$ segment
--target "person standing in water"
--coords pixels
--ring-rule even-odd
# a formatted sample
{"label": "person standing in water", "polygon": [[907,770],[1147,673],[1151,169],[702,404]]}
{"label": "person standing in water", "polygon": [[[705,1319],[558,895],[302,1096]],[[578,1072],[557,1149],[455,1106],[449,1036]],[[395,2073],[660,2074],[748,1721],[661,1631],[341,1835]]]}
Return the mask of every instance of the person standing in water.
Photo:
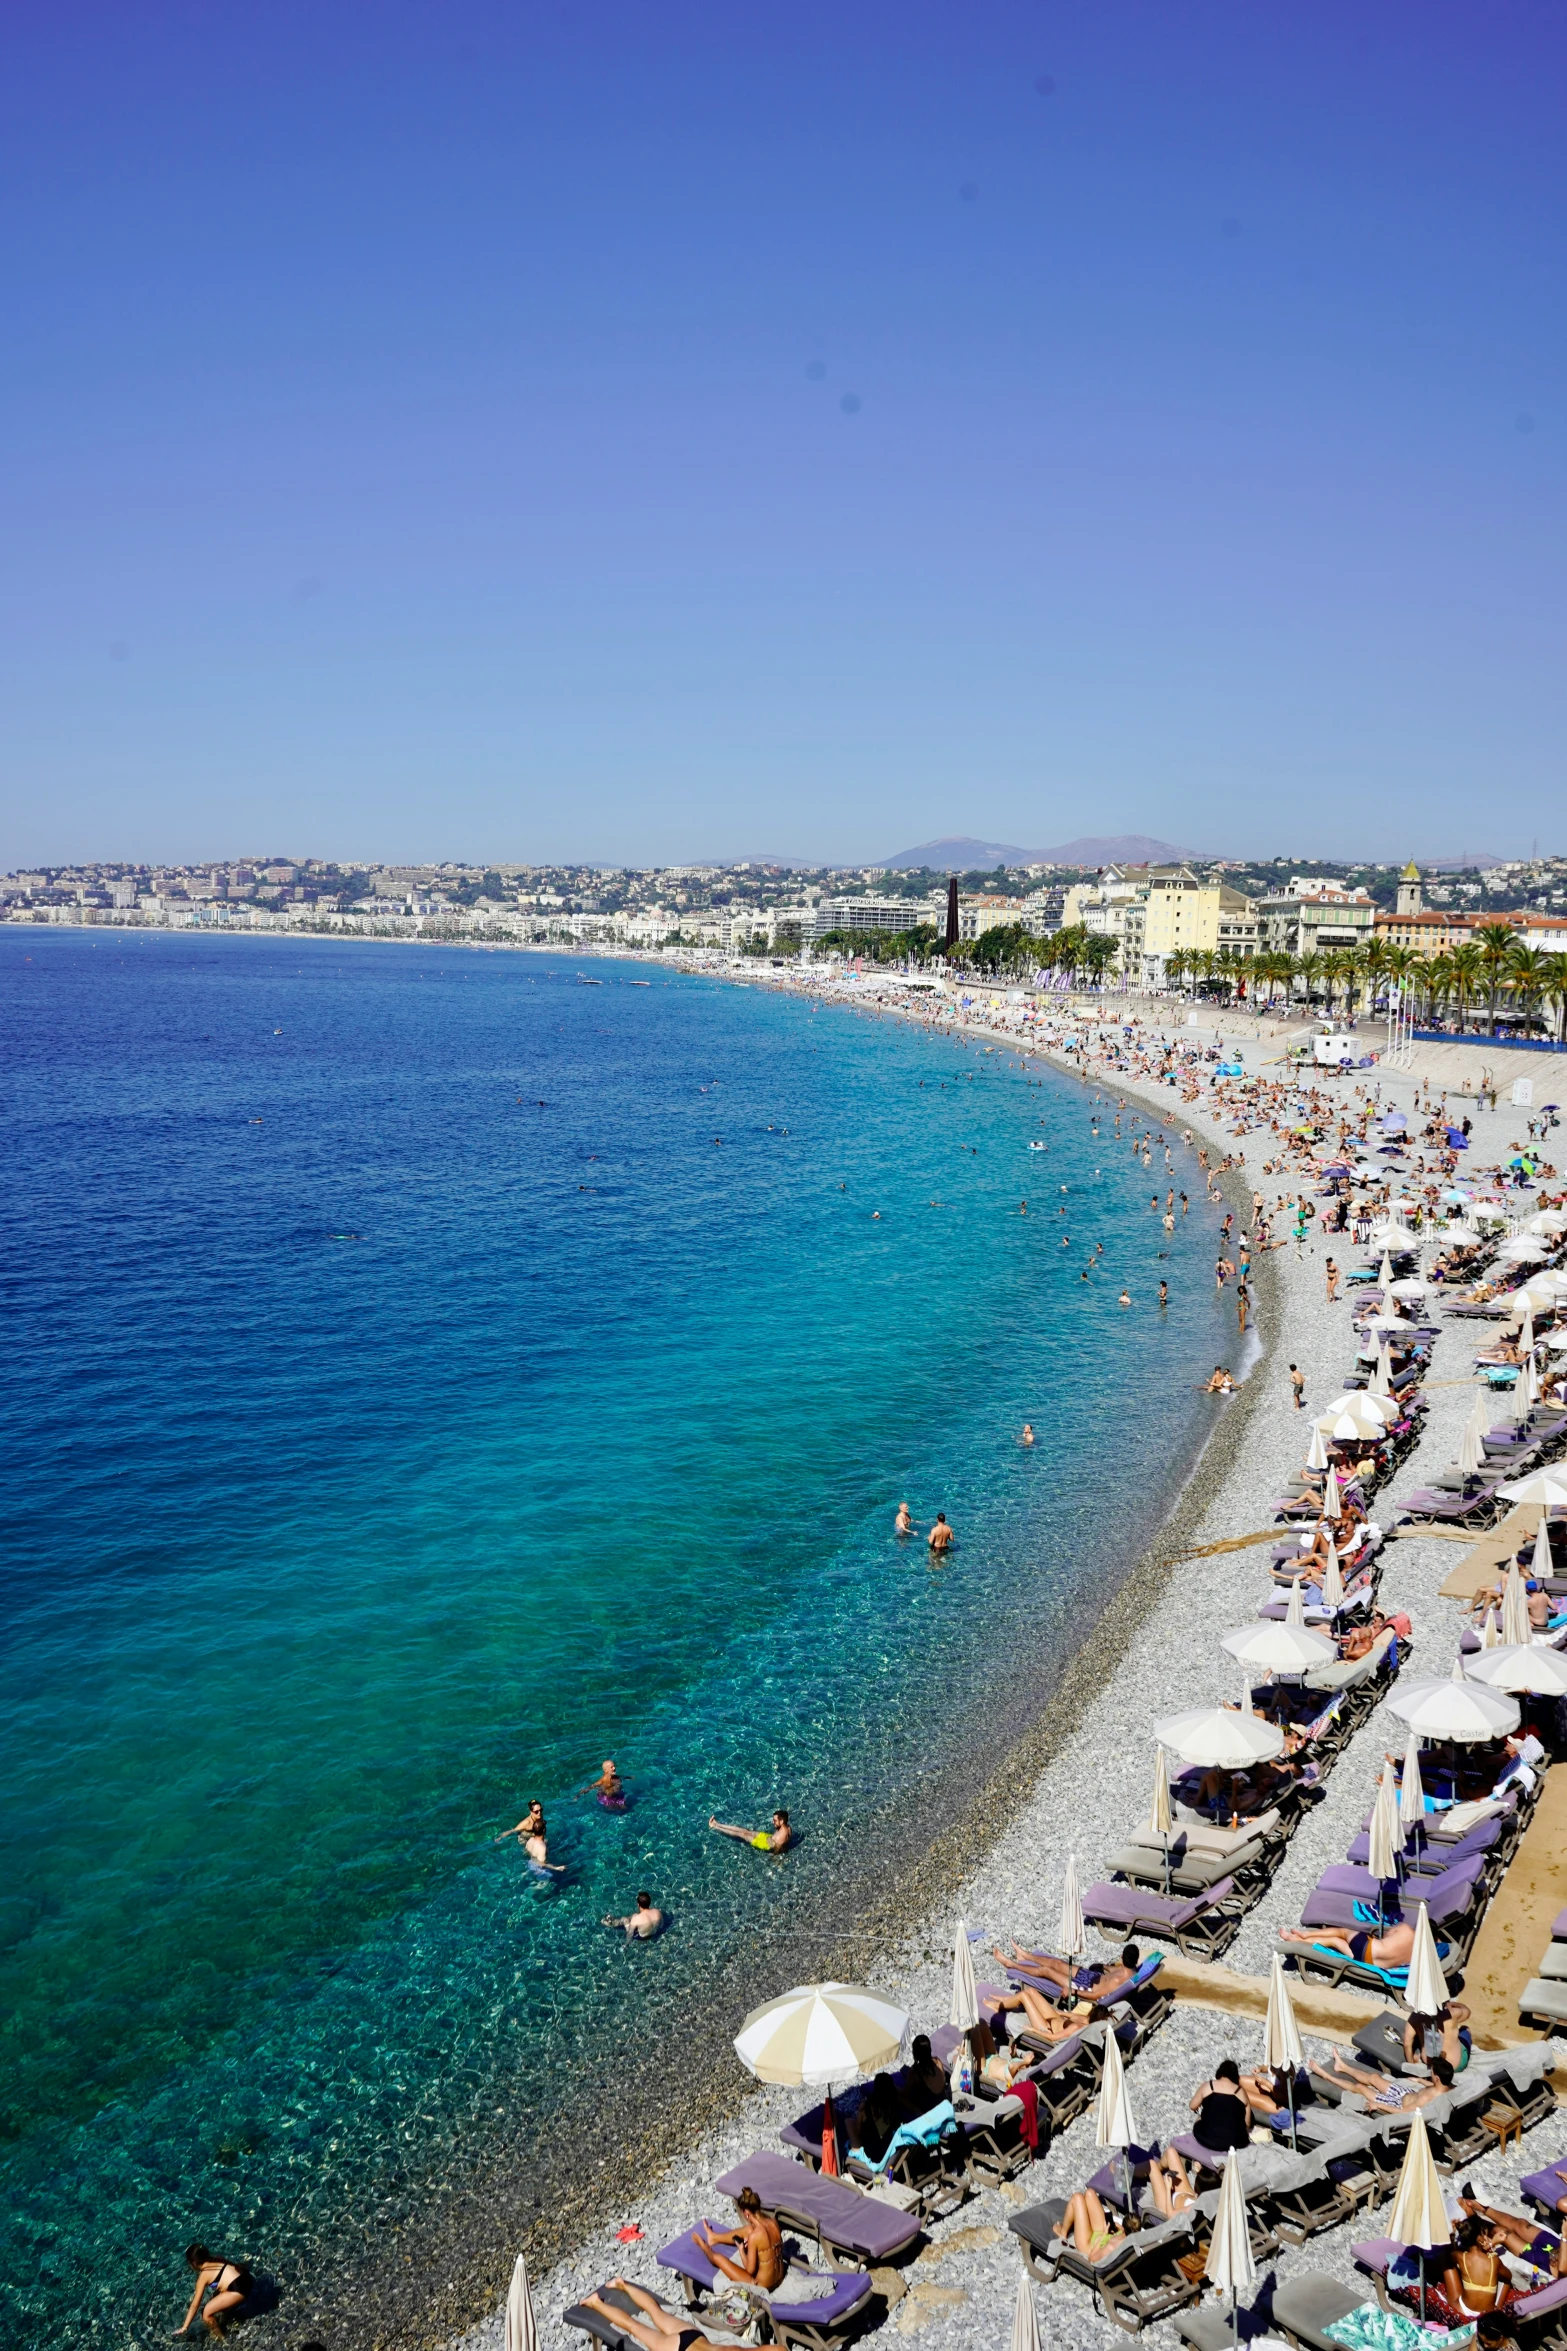
{"label": "person standing in water", "polygon": [[521,1845],[531,1869],[540,1874],[564,1874],[564,1866],[549,1863],[547,1845],[547,1830],[541,1802],[533,1798],[523,1820],[494,1840],[498,1842],[515,1836]]}
{"label": "person standing in water", "polygon": [[915,1531],[913,1519],[906,1501],[901,1501],[895,1519],[895,1533],[901,1537],[905,1537]]}
{"label": "person standing in water", "polygon": [[664,1913],[653,1904],[651,1894],[645,1890],[639,1890],[636,1896],[636,1906],[632,1914],[624,1917],[606,1916],[601,1923],[606,1927],[623,1929],[628,1940],[634,1939],[647,1940],[655,1936],[664,1924]]}
{"label": "person standing in water", "polygon": [[944,1511],[938,1511],[928,1539],[931,1552],[938,1554],[944,1553],[951,1546],[955,1539],[954,1532],[947,1520]]}
{"label": "person standing in water", "polygon": [[604,1759],[599,1778],[576,1792],[595,1795],[605,1810],[626,1810],[626,1802],[623,1785],[612,1759]]}

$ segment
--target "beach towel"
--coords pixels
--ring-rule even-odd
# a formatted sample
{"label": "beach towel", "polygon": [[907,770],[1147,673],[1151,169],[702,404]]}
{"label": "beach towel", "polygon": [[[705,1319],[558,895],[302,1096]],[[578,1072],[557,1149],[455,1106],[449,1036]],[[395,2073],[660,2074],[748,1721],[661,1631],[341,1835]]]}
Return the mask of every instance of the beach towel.
{"label": "beach towel", "polygon": [[1323,2328],[1325,2336],[1350,2351],[1455,2351],[1474,2342],[1473,2328],[1467,2327],[1449,2330],[1423,2327],[1413,2318],[1367,2303]]}
{"label": "beach towel", "polygon": [[893,2135],[881,2159],[870,2168],[877,2174],[887,2172],[897,2153],[904,2147],[935,2148],[956,2125],[957,2117],[949,2099],[940,2103],[926,2113],[900,2125]]}
{"label": "beach towel", "polygon": [[1031,2152],[1037,2155],[1039,2146],[1039,2107],[1037,2087],[1033,2080],[1025,2078],[1013,2085],[1011,2094],[1019,2099],[1021,2106],[1020,2128],[1024,2140]]}

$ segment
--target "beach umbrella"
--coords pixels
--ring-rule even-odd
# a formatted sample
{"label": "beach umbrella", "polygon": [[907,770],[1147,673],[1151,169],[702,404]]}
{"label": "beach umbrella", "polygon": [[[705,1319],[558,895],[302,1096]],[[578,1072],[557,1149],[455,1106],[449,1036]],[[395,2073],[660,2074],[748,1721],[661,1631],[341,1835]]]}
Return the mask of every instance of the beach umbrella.
{"label": "beach umbrella", "polygon": [[1058,1936],[1061,1955],[1069,1959],[1078,1955],[1085,1947],[1085,1932],[1075,1852],[1069,1853],[1064,1882]]}
{"label": "beach umbrella", "polygon": [[1328,1467],[1329,1456],[1320,1424],[1313,1422],[1305,1465],[1307,1470],[1320,1472]]}
{"label": "beach umbrella", "polygon": [[1032,2282],[1025,2270],[1019,2278],[1014,2314],[1010,2351],[1043,2351]]}
{"label": "beach umbrella", "polygon": [[1487,1647],[1470,1665],[1470,1678],[1495,1691],[1559,1698],[1567,1695],[1567,1654],[1547,1645],[1530,1643],[1522,1646],[1509,1643]]}
{"label": "beach umbrella", "polygon": [[1345,1596],[1341,1569],[1336,1546],[1330,1538],[1321,1584],[1322,1601],[1324,1608],[1336,1611],[1343,1605]]}
{"label": "beach umbrella", "polygon": [[1234,2340],[1239,2341],[1239,2298],[1254,2281],[1256,2272],[1250,2244],[1239,2150],[1232,2150],[1225,2162],[1212,2233],[1206,2255],[1204,2275],[1220,2295],[1231,2296]]}
{"label": "beach umbrella", "polygon": [[1494,1648],[1500,1644],[1500,1632],[1495,1607],[1487,1610],[1480,1637],[1481,1650],[1487,1650]]}
{"label": "beach umbrella", "polygon": [[1406,1984],[1406,2001],[1411,2012],[1437,2017],[1450,1994],[1440,1962],[1426,1904],[1422,1902],[1415,1906],[1414,1942]]}
{"label": "beach umbrella", "polygon": [[538,2351],[539,2336],[525,2257],[519,2253],[515,2261],[506,2299],[504,2321],[504,2351]]}
{"label": "beach umbrella", "polygon": [[1484,1438],[1490,1425],[1490,1411],[1485,1391],[1477,1389],[1473,1406],[1465,1422],[1459,1441],[1457,1465],[1465,1480],[1477,1476],[1485,1465]]}
{"label": "beach umbrella", "polygon": [[1379,1919],[1383,1910],[1382,1886],[1386,1881],[1397,1878],[1400,1844],[1396,1793],[1393,1783],[1393,1767],[1385,1759],[1370,1818],[1368,1867],[1378,1882],[1378,1901]]}
{"label": "beach umbrella", "polygon": [[[1249,1668],[1287,1677],[1299,1676],[1336,1659],[1336,1646],[1328,1636],[1305,1627],[1303,1616],[1295,1623],[1285,1620],[1265,1620],[1222,1636],[1221,1647]],[[1297,1583],[1291,1605],[1297,1604],[1300,1587]]]}
{"label": "beach umbrella", "polygon": [[1385,1247],[1378,1273],[1377,1281],[1385,1297],[1390,1290],[1394,1276],[1390,1258]]}
{"label": "beach umbrella", "polygon": [[1304,1627],[1305,1622],[1303,1593],[1304,1587],[1304,1578],[1297,1578],[1291,1585],[1287,1601],[1284,1621],[1286,1625]]}
{"label": "beach umbrella", "polygon": [[1400,1300],[1414,1300],[1423,1298],[1426,1293],[1426,1284],[1421,1278],[1410,1276],[1397,1281],[1391,1285],[1391,1296]]}
{"label": "beach umbrella", "polygon": [[1322,1508],[1324,1517],[1336,1522],[1342,1517],[1342,1504],[1337,1470],[1330,1467],[1325,1477]]}
{"label": "beach umbrella", "polygon": [[1391,1425],[1399,1416],[1399,1408],[1395,1400],[1373,1396],[1367,1390],[1348,1390],[1331,1399],[1323,1410],[1325,1415],[1346,1412],[1359,1414],[1383,1427]]}
{"label": "beach umbrella", "polygon": [[1288,2077],[1292,2145],[1297,2144],[1294,2100],[1296,2071],[1303,2062],[1303,2047],[1279,1953],[1272,1955],[1269,1995],[1264,2028],[1264,2064],[1273,2069],[1286,2071]]}
{"label": "beach umbrella", "polygon": [[1525,1222],[1524,1233],[1558,1236],[1567,1231],[1567,1210],[1545,1210],[1536,1213]]}
{"label": "beach umbrella", "polygon": [[1391,1357],[1385,1334],[1379,1342],[1375,1368],[1368,1384],[1371,1395],[1387,1397],[1391,1394]]}
{"label": "beach umbrella", "polygon": [[1387,1702],[1392,1712],[1422,1738],[1470,1743],[1489,1742],[1517,1730],[1520,1713],[1516,1700],[1470,1681],[1425,1680],[1399,1689]]}
{"label": "beach umbrella", "polygon": [[821,2086],[886,2069],[899,2058],[908,2026],[908,2014],[887,1996],[868,1987],[834,1981],[798,1987],[759,2006],[748,2015],[733,2045],[742,2063],[757,2079],[794,2086]]}
{"label": "beach umbrella", "polygon": [[1501,1621],[1502,1642],[1509,1646],[1527,1644],[1531,1638],[1525,1582],[1515,1559],[1509,1565],[1503,1587]]}
{"label": "beach umbrella", "polygon": [[970,1942],[965,1920],[960,1915],[956,1932],[949,2022],[966,2035],[979,2021],[978,1991]]}
{"label": "beach umbrella", "polygon": [[1542,1512],[1531,1556],[1531,1574],[1538,1581],[1543,1584],[1552,1573],[1552,1562],[1547,1513]]}
{"label": "beach umbrella", "polygon": [[1567,1472],[1558,1467],[1537,1470],[1524,1478],[1502,1484],[1498,1490],[1505,1498],[1519,1503],[1537,1505],[1545,1512],[1552,1507],[1567,1506]]}
{"label": "beach umbrella", "polygon": [[1164,1858],[1165,1892],[1169,1892],[1169,1839],[1173,1821],[1166,1754],[1161,1745],[1156,1750],[1151,1809],[1149,1823],[1150,1832],[1161,1839]]}
{"label": "beach umbrella", "polygon": [[[1442,2185],[1430,2147],[1423,2111],[1415,2109],[1387,2234],[1402,2245],[1429,2252],[1452,2242]],[[1420,2286],[1420,2304],[1422,2324],[1425,2316],[1425,2277],[1422,2263]]]}
{"label": "beach umbrella", "polygon": [[1424,1797],[1419,1758],[1419,1738],[1411,1731],[1407,1742],[1400,1785],[1399,1804],[1399,1826],[1407,1831],[1422,1821],[1424,1816]]}
{"label": "beach umbrella", "polygon": [[1253,1712],[1208,1706],[1161,1719],[1153,1724],[1153,1735],[1160,1744],[1190,1766],[1242,1770],[1283,1752],[1284,1732]]}
{"label": "beach umbrella", "polygon": [[[1127,2091],[1120,2049],[1113,2026],[1106,2026],[1103,2040],[1103,2066],[1096,2117],[1096,2146],[1110,2149],[1127,2149],[1134,2143],[1136,2134]],[[1130,2177],[1126,2202],[1130,2203]]]}

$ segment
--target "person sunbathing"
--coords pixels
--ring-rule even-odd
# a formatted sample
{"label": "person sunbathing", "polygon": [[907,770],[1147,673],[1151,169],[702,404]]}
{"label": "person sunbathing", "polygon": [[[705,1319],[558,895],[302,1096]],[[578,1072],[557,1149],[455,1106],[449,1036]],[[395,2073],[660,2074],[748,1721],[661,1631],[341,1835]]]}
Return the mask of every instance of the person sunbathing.
{"label": "person sunbathing", "polygon": [[1456,2259],[1442,2274],[1441,2289],[1448,2306],[1460,2323],[1503,2309],[1516,2291],[1502,2269],[1503,2239],[1487,2218],[1474,2212],[1461,2222],[1452,2240]]}
{"label": "person sunbathing", "polygon": [[[714,2230],[704,2220],[693,2232],[693,2239],[721,2274],[738,2283],[753,2285],[765,2292],[774,2290],[782,2281],[786,2267],[779,2224],[762,2211],[758,2192],[744,2185],[734,2199],[741,2220],[735,2230]],[[725,2244],[735,2248],[733,2258],[718,2249]]]}
{"label": "person sunbathing", "polygon": [[901,2070],[896,2083],[904,2111],[903,2119],[912,2120],[927,2113],[950,2096],[948,2076],[934,2056],[929,2036],[921,2032],[912,2039],[910,2061]]}
{"label": "person sunbathing", "polygon": [[[617,2332],[641,2346],[643,2351],[689,2351],[694,2343],[714,2341],[685,2314],[675,2316],[647,2291],[618,2276],[610,2280],[607,2288],[583,2296],[583,2305],[608,2321]],[[611,2288],[631,2298],[643,2315],[636,2319],[603,2298]]]}
{"label": "person sunbathing", "polygon": [[1427,2105],[1452,2088],[1454,2078],[1453,2069],[1440,2055],[1432,2060],[1430,2080],[1398,2079],[1375,2069],[1351,2065],[1335,2051],[1330,2068],[1312,2062],[1309,2070],[1341,2094],[1347,2091],[1359,2094],[1378,2110],[1388,2112],[1410,2112]]}
{"label": "person sunbathing", "polygon": [[1193,2208],[1197,2202],[1197,2194],[1178,2148],[1172,2143],[1161,2155],[1155,2154],[1149,2164],[1149,2189],[1157,2212],[1163,2220]]}
{"label": "person sunbathing", "polygon": [[1096,2191],[1088,2189],[1075,2192],[1069,2199],[1065,2215],[1053,2228],[1053,2237],[1063,2241],[1070,2239],[1080,2255],[1097,2266],[1120,2249],[1132,2231],[1110,2221]]}
{"label": "person sunbathing", "polygon": [[1018,1991],[999,2000],[997,2006],[1001,2012],[1021,2010],[1026,2018],[1028,2029],[1037,2037],[1057,2044],[1077,2033],[1093,2017],[1095,2004],[1092,1998],[1083,1993],[1065,1992],[1054,2003],[1030,1986],[1024,1985]]}
{"label": "person sunbathing", "polygon": [[1486,2204],[1476,2198],[1467,2182],[1458,2201],[1465,2216],[1484,2220],[1511,2256],[1554,2278],[1567,2274],[1567,2245],[1561,2235],[1538,2226],[1522,2216]]}
{"label": "person sunbathing", "polygon": [[1124,1946],[1118,1962],[1075,1968],[1072,1963],[1049,1954],[1034,1952],[1014,1943],[1010,1952],[998,1948],[997,1954],[1004,1965],[1042,1977],[1062,1990],[1090,1991],[1099,2005],[1113,1999],[1135,1975],[1142,1961],[1138,1946],[1131,1943]]}
{"label": "person sunbathing", "polygon": [[1414,1945],[1414,1926],[1401,1920],[1377,1934],[1369,1930],[1286,1928],[1280,1930],[1280,1939],[1340,1952],[1359,1963],[1382,1968],[1407,1968],[1412,1958]]}

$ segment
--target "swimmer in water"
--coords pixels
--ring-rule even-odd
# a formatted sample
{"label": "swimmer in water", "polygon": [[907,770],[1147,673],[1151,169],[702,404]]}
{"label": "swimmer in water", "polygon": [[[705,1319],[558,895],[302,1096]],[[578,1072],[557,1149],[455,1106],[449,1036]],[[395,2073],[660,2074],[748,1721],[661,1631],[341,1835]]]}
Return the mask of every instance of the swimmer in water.
{"label": "swimmer in water", "polygon": [[653,1904],[651,1894],[645,1890],[639,1890],[636,1896],[636,1906],[632,1914],[623,1917],[605,1916],[600,1923],[606,1927],[623,1929],[628,1940],[635,1939],[646,1940],[656,1936],[664,1923],[664,1913]]}
{"label": "swimmer in water", "polygon": [[946,1519],[944,1512],[938,1511],[928,1539],[930,1549],[935,1553],[943,1553],[951,1546],[955,1539],[954,1531]]}
{"label": "swimmer in water", "polygon": [[1118,1305],[1123,1308],[1128,1308],[1133,1304],[1129,1291],[1123,1288],[1118,1300]]}
{"label": "swimmer in water", "polygon": [[598,1779],[576,1792],[580,1794],[593,1794],[606,1809],[625,1809],[624,1787],[612,1759],[605,1759]]}
{"label": "swimmer in water", "polygon": [[1031,1447],[1035,1441],[1034,1432],[1030,1423],[1024,1422],[1021,1433],[1020,1442],[1027,1447]]}
{"label": "swimmer in water", "polygon": [[521,1845],[531,1868],[538,1873],[564,1874],[564,1865],[551,1864],[548,1859],[546,1822],[540,1800],[533,1799],[523,1820],[494,1840],[498,1842],[515,1835]]}
{"label": "swimmer in water", "polygon": [[713,1832],[733,1838],[759,1851],[777,1853],[785,1850],[795,1841],[787,1810],[780,1808],[773,1813],[771,1829],[753,1830],[721,1822],[711,1815],[708,1825]]}
{"label": "swimmer in water", "polygon": [[903,1501],[899,1505],[895,1520],[895,1533],[901,1537],[905,1537],[915,1531],[914,1524],[907,1502]]}

